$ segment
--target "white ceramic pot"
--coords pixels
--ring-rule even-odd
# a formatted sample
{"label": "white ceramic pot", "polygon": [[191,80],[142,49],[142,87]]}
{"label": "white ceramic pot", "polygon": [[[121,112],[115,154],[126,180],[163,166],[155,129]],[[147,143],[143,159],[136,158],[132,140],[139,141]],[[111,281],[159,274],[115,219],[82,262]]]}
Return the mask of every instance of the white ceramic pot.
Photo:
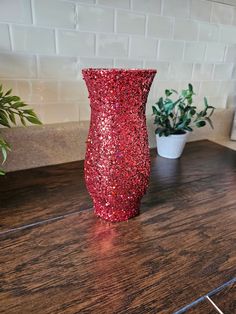
{"label": "white ceramic pot", "polygon": [[166,158],[175,159],[180,157],[182,153],[185,146],[188,134],[186,133],[184,134],[172,135],[159,137],[159,135],[156,135],[157,147],[157,151],[159,155]]}

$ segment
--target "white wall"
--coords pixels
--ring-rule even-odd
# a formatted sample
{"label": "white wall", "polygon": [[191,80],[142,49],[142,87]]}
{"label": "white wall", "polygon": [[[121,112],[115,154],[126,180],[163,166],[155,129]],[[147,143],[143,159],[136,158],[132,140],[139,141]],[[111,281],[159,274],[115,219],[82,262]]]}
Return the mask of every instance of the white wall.
{"label": "white wall", "polygon": [[42,0],[0,0],[0,80],[6,88],[10,87],[36,109],[44,123],[50,123],[85,120],[89,120],[89,107],[85,85],[81,78],[81,67],[118,67],[141,68],[157,68],[158,72],[149,97],[148,114],[151,114],[151,104],[162,94],[165,88],[184,88],[188,82],[192,82],[201,99],[205,94],[214,106],[221,108],[234,105],[236,90],[236,72],[235,68],[236,54],[236,11],[233,6],[202,0]]}

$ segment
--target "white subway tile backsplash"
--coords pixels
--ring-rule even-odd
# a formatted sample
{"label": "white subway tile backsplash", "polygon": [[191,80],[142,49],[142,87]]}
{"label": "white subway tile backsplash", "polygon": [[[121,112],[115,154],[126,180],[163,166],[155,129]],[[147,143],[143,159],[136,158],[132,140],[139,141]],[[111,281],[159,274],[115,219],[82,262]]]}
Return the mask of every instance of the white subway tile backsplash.
{"label": "white subway tile backsplash", "polygon": [[193,79],[197,81],[201,81],[210,80],[212,79],[213,68],[213,64],[207,64],[201,63],[203,64],[196,64],[194,65],[193,74]]}
{"label": "white subway tile backsplash", "polygon": [[148,18],[147,31],[147,35],[149,36],[166,39],[170,38],[172,35],[173,29],[173,25],[174,23],[173,18],[168,17],[164,17],[156,15],[149,15]]}
{"label": "white subway tile backsplash", "polygon": [[118,33],[141,34],[140,35],[146,34],[145,33],[145,19],[146,21],[145,15],[141,14],[131,13],[127,11],[124,11],[118,10],[117,15],[117,20],[116,18],[117,23],[117,27],[116,28]]}
{"label": "white subway tile backsplash", "polygon": [[114,67],[121,68],[133,68],[131,69],[139,68],[143,68],[143,62],[142,60],[126,59],[115,59],[114,65],[116,66]]}
{"label": "white subway tile backsplash", "polygon": [[212,4],[211,1],[203,0],[192,0],[191,3],[191,12],[190,16],[195,20],[210,21]]}
{"label": "white subway tile backsplash", "polygon": [[18,54],[14,54],[0,53],[0,69],[1,77],[4,78],[32,78],[36,77],[36,63],[35,56],[27,56]]}
{"label": "white subway tile backsplash", "polygon": [[170,64],[170,72],[169,79],[174,80],[191,80],[192,76],[193,68],[193,64],[189,63],[178,63],[174,62]]}
{"label": "white subway tile backsplash", "polygon": [[31,103],[32,97],[32,81],[28,79],[29,80],[18,80],[17,83],[17,93],[25,102],[30,103]]}
{"label": "white subway tile backsplash", "polygon": [[200,89],[199,93],[204,96],[208,98],[208,97],[215,96],[219,95],[219,90],[221,83],[220,81],[202,81],[200,87]]}
{"label": "white subway tile backsplash", "polygon": [[236,43],[236,27],[232,26],[221,26],[220,31],[220,40],[221,42],[230,43]]}
{"label": "white subway tile backsplash", "polygon": [[200,62],[204,60],[204,57],[206,46],[204,43],[191,42],[193,43],[187,42],[185,46],[184,59],[187,62]]}
{"label": "white subway tile backsplash", "polygon": [[81,101],[88,101],[88,93],[84,80],[80,80],[76,81],[61,81],[59,84],[59,97],[61,101],[73,101],[77,100],[78,102]]}
{"label": "white subway tile backsplash", "polygon": [[[235,92],[231,92],[233,93],[230,93],[227,95],[226,108],[233,108],[235,107],[236,99],[236,94]],[[234,129],[232,129],[231,138],[232,139],[236,140],[236,135],[235,130],[236,132],[236,127],[234,124],[233,128],[234,126]]]}
{"label": "white subway tile backsplash", "polygon": [[55,54],[55,47],[54,32],[52,29],[48,29],[36,27],[26,26],[12,25],[13,42],[13,46],[15,51],[28,52],[46,54]]}
{"label": "white subway tile backsplash", "polygon": [[[128,9],[130,6],[130,1],[128,0],[117,0],[119,1],[115,0],[97,0],[98,4],[102,5],[115,7],[118,8],[124,8]],[[84,0],[85,2],[87,1],[85,0]]]}
{"label": "white subway tile backsplash", "polygon": [[50,78],[61,80],[59,79],[68,80],[76,79],[78,74],[77,71],[77,58],[57,57],[48,57],[40,56],[39,61],[39,77],[42,78]]}
{"label": "white subway tile backsplash", "polygon": [[236,93],[236,82],[232,80],[227,80],[225,81],[221,81],[220,84],[219,91],[219,95],[225,94]]}
{"label": "white subway tile backsplash", "polygon": [[93,4],[95,4],[96,0],[72,0],[72,1],[80,3]]}
{"label": "white subway tile backsplash", "polygon": [[145,12],[147,13],[160,14],[161,12],[161,0],[144,0],[146,1],[140,0],[131,0],[132,2],[132,7],[134,10],[135,11]]}
{"label": "white subway tile backsplash", "polygon": [[199,40],[202,41],[218,41],[219,35],[219,26],[217,24],[201,23],[199,26]]}
{"label": "white subway tile backsplash", "polygon": [[76,24],[75,16],[76,18],[75,4],[70,2],[67,2],[59,0],[34,0],[34,11],[36,22],[36,24],[54,27],[54,26],[64,28],[75,28]]}
{"label": "white subway tile backsplash", "polygon": [[166,88],[167,89],[173,89],[179,91],[180,85],[181,84],[177,81],[170,80],[164,81],[157,81],[156,79],[157,84],[154,84],[153,96],[153,100],[154,98],[156,102],[160,97],[164,97]]}
{"label": "white subway tile backsplash", "polygon": [[180,41],[166,40],[162,40],[160,41],[159,56],[159,60],[164,61],[172,61],[172,62],[177,60],[181,61],[183,59],[184,43],[185,42]]}
{"label": "white subway tile backsplash", "polygon": [[190,0],[164,0],[163,3],[163,14],[166,15],[171,16],[184,18],[188,18],[190,14]]}
{"label": "white subway tile backsplash", "polygon": [[11,49],[10,38],[9,29],[8,25],[4,24],[0,24],[0,50],[2,51],[9,50]]}
{"label": "white subway tile backsplash", "polygon": [[59,30],[58,33],[58,46],[59,52],[61,55],[72,56],[93,56],[95,53],[95,35],[91,33],[82,32],[66,30]]}
{"label": "white subway tile backsplash", "polygon": [[99,68],[153,68],[158,70],[148,98],[147,113],[151,114],[151,106],[164,92],[165,88],[184,89],[190,81],[194,86],[194,90],[200,93],[199,99],[205,95],[211,98],[212,104],[222,107],[226,105],[227,96],[230,104],[235,103],[236,72],[235,68],[236,58],[236,8],[206,0],[18,0],[0,0],[0,66],[0,81],[9,89],[12,85],[16,93],[37,110],[44,123],[90,120],[90,109],[87,90],[81,74],[82,68],[94,67]]}
{"label": "white subway tile backsplash", "polygon": [[234,7],[234,12],[233,21],[233,25],[236,25],[236,7]]}
{"label": "white subway tile backsplash", "polygon": [[128,54],[128,36],[124,35],[117,35],[111,34],[113,35],[107,34],[98,34],[97,36],[98,54],[99,56],[104,57],[126,57]]}
{"label": "white subway tile backsplash", "polygon": [[32,22],[31,9],[31,5],[30,0],[1,0],[0,3],[0,21],[12,22],[17,23],[30,23]]}
{"label": "white subway tile backsplash", "polygon": [[198,37],[198,28],[199,24],[197,22],[189,20],[181,19],[176,19],[175,22],[174,33],[174,37],[175,39],[192,41],[196,41]]}
{"label": "white subway tile backsplash", "polygon": [[41,106],[40,110],[42,117],[42,122],[45,124],[53,123],[68,122],[75,121],[79,121],[79,107],[77,103],[73,103],[57,102],[56,103],[52,103],[43,105]]}
{"label": "white subway tile backsplash", "polygon": [[217,64],[215,65],[214,74],[214,79],[217,80],[227,80],[231,79],[234,65],[230,63],[228,64]]}
{"label": "white subway tile backsplash", "polygon": [[6,92],[11,89],[13,90],[13,94],[17,94],[16,95],[18,94],[18,90],[17,85],[18,81],[14,80],[10,80],[0,79],[0,85],[2,85],[3,91]]}
{"label": "white subway tile backsplash", "polygon": [[94,58],[80,57],[79,60],[78,64],[80,69],[85,68],[108,68],[113,67],[113,59],[105,58]]}
{"label": "white subway tile backsplash", "polygon": [[59,100],[58,93],[58,82],[54,81],[35,80],[31,82],[31,102],[39,104],[55,102]]}
{"label": "white subway tile backsplash", "polygon": [[161,80],[168,80],[169,78],[169,68],[170,64],[167,62],[159,62],[155,60],[147,60],[146,62],[145,60],[145,65],[144,67],[148,69],[156,69],[157,71],[156,77],[158,81]]}
{"label": "white subway tile backsplash", "polygon": [[81,121],[86,121],[90,120],[91,109],[90,108],[89,102],[79,102],[79,116]]}
{"label": "white subway tile backsplash", "polygon": [[148,116],[148,114],[152,115],[152,106],[157,100],[156,96],[157,92],[157,87],[159,83],[158,78],[157,80],[157,76],[155,76],[150,89],[147,101],[146,109],[146,113]]}
{"label": "white subway tile backsplash", "polygon": [[226,55],[225,60],[227,62],[232,62],[236,63],[236,43],[235,45],[231,45],[227,47],[226,51]]}
{"label": "white subway tile backsplash", "polygon": [[212,15],[211,22],[215,23],[226,24],[232,24],[233,20],[234,12],[234,8],[233,6],[219,3],[213,3],[212,6]]}
{"label": "white subway tile backsplash", "polygon": [[206,62],[222,62],[224,58],[225,48],[226,47],[225,44],[219,43],[208,43],[207,45],[205,59]]}
{"label": "white subway tile backsplash", "polygon": [[78,7],[78,21],[79,29],[83,31],[108,32],[113,32],[114,30],[114,10],[110,8],[102,8],[90,6],[80,5]]}
{"label": "white subway tile backsplash", "polygon": [[221,95],[223,96],[219,96],[213,97],[214,96],[207,97],[208,101],[209,104],[217,108],[226,108],[227,99],[227,95]]}
{"label": "white subway tile backsplash", "polygon": [[146,115],[148,121],[150,118],[153,122],[153,115],[152,117],[153,112],[152,107],[154,105],[157,100],[150,97],[151,95],[150,91],[149,93],[148,100],[147,99],[146,108]]}
{"label": "white subway tile backsplash", "polygon": [[155,58],[157,54],[157,48],[158,42],[157,40],[152,38],[148,38],[142,37],[132,36],[131,40],[130,53],[131,57],[136,58]]}

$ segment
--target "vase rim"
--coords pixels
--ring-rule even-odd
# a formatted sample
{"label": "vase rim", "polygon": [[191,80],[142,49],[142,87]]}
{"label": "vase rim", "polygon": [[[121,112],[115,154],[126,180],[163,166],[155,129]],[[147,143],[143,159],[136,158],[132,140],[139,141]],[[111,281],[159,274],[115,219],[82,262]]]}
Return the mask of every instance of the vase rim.
{"label": "vase rim", "polygon": [[157,70],[155,69],[150,69],[128,68],[93,68],[89,67],[91,68],[83,68],[82,71],[98,71],[113,72],[111,71],[120,72],[155,72],[156,74]]}

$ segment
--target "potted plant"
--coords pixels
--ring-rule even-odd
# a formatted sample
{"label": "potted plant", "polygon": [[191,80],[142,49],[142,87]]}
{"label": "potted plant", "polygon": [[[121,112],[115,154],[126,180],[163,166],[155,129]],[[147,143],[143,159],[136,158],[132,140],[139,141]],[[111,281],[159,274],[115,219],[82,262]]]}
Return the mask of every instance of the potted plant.
{"label": "potted plant", "polygon": [[[212,122],[210,118],[215,110],[214,106],[209,106],[206,96],[204,99],[204,108],[201,110],[197,110],[197,107],[193,105],[193,96],[195,95],[192,84],[188,84],[188,88],[179,94],[176,90],[170,89],[165,90],[165,98],[161,97],[153,107],[154,122],[157,126],[156,131],[155,129],[157,144],[157,151],[160,156],[173,159],[181,157],[187,138],[188,132],[193,131],[193,127],[197,127],[199,128],[203,127],[208,123],[213,128]],[[176,99],[172,99],[174,95]]]}
{"label": "potted plant", "polygon": [[[22,101],[21,101],[20,97],[11,95],[12,91],[11,89],[4,93],[1,84],[0,87],[0,125],[10,128],[12,124],[15,125],[19,122],[25,127],[27,121],[33,124],[41,124],[41,123],[34,111],[30,108],[28,108],[26,104]],[[7,158],[7,154],[11,149],[9,143],[5,139],[0,136],[0,150],[2,157],[2,164],[4,164]],[[4,175],[6,173],[0,168],[0,175]]]}

